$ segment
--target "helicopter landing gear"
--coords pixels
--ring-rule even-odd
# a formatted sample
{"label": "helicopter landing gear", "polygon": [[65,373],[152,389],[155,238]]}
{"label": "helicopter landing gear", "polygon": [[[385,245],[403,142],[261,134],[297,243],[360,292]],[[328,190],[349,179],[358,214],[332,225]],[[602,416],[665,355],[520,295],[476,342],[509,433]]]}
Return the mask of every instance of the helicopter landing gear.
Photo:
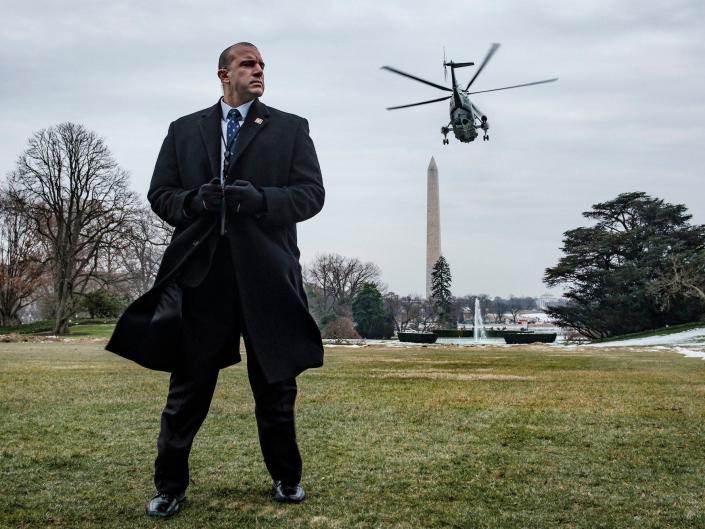
{"label": "helicopter landing gear", "polygon": [[450,132],[450,128],[448,127],[442,127],[441,129],[441,133],[442,133],[444,137],[442,143],[444,145],[445,145],[449,144],[449,140],[447,138],[448,133]]}
{"label": "helicopter landing gear", "polygon": [[488,133],[489,125],[488,121],[487,116],[483,115],[481,117],[481,122],[480,127],[483,131],[483,141],[489,141],[489,137]]}

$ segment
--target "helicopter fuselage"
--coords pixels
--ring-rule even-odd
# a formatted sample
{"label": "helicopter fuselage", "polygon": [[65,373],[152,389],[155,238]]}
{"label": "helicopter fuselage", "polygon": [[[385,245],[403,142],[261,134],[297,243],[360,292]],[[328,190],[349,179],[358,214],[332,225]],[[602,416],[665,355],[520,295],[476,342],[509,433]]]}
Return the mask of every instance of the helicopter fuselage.
{"label": "helicopter fuselage", "polygon": [[450,99],[450,125],[456,138],[462,142],[468,143],[473,141],[478,137],[476,120],[481,118],[475,114],[469,98],[466,93],[456,87],[456,92],[457,96]]}

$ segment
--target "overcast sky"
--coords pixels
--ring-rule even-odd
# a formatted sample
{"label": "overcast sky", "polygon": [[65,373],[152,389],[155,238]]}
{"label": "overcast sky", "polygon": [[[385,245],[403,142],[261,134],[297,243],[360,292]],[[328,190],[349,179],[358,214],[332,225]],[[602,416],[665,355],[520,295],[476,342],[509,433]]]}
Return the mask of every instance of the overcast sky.
{"label": "overcast sky", "polygon": [[[215,103],[220,95],[216,72],[217,56],[228,44],[243,40],[257,43],[267,65],[264,103],[308,118],[327,188],[325,209],[314,219],[298,225],[303,264],[319,253],[334,252],[379,264],[388,288],[400,294],[425,292],[426,169],[432,155],[438,162],[440,185],[442,249],[452,268],[454,294],[539,295],[547,291],[541,280],[544,269],[557,263],[563,231],[585,224],[581,212],[622,192],[641,191],[688,207],[696,223],[705,223],[705,4],[701,0],[479,1],[325,1],[252,3],[172,0],[161,2],[69,0],[63,1],[2,2],[0,36],[0,173],[9,173],[32,132],[63,121],[81,122],[104,137],[119,163],[132,174],[132,186],[145,197],[156,156],[170,121]],[[472,87],[480,90],[560,76],[558,83],[478,95],[472,101],[489,116],[491,142],[441,144],[440,127],[448,122],[447,102],[390,112],[384,108],[443,96],[440,91],[379,69],[387,64],[443,85],[443,46],[449,60],[480,62],[492,41],[503,45]],[[459,80],[468,82],[474,68],[458,70]]]}

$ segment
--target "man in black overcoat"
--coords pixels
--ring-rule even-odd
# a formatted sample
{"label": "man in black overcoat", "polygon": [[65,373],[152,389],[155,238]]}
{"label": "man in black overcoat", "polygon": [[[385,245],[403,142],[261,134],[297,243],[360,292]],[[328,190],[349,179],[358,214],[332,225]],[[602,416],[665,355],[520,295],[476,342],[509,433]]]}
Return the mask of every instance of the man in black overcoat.
{"label": "man in black overcoat", "polygon": [[324,204],[324,190],[318,161],[305,119],[266,106],[257,99],[264,93],[264,62],[255,45],[240,42],[222,51],[217,71],[225,95],[214,106],[180,118],[171,123],[157,160],[148,195],[152,210],[176,229],[166,250],[153,288],[129,306],[119,321],[107,348],[146,367],[171,372],[168,398],[162,415],[155,469],[156,494],[147,505],[148,515],[167,517],[178,512],[189,481],[188,458],[194,438],[208,411],[220,369],[240,361],[239,346],[241,333],[247,350],[247,371],[255,402],[255,413],[263,458],[274,483],[274,500],[297,503],[305,499],[301,479],[301,460],[295,437],[294,406],[297,389],[295,377],[305,369],[323,365],[323,350],[319,331],[309,312],[303,287],[295,224],[316,215]]}

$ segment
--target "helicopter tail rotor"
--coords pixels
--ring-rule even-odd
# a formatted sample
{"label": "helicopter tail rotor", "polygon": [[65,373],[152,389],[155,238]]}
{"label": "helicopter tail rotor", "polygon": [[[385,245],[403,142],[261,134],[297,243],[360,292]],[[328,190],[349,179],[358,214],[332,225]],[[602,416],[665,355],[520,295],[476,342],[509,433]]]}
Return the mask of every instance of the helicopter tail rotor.
{"label": "helicopter tail rotor", "polygon": [[445,46],[443,46],[443,62],[444,78],[444,82],[447,82],[447,70],[446,57]]}

